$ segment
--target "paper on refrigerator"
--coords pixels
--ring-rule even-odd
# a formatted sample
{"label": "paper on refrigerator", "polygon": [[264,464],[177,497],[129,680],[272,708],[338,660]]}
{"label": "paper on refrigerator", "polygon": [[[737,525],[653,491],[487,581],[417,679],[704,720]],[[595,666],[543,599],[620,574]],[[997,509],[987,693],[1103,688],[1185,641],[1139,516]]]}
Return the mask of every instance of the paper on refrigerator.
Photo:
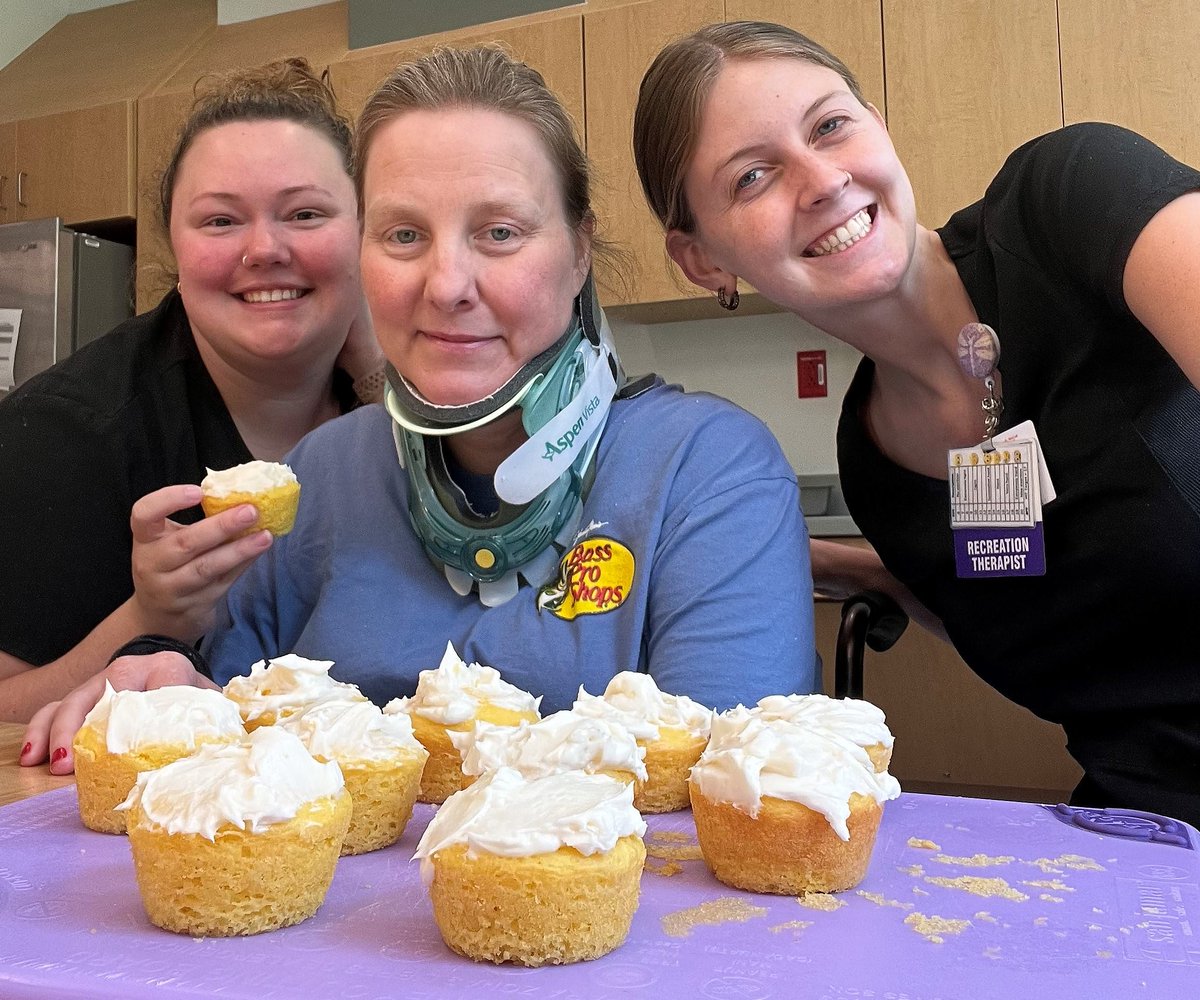
{"label": "paper on refrigerator", "polygon": [[0,308],[0,390],[9,390],[15,386],[14,369],[22,312],[20,308]]}

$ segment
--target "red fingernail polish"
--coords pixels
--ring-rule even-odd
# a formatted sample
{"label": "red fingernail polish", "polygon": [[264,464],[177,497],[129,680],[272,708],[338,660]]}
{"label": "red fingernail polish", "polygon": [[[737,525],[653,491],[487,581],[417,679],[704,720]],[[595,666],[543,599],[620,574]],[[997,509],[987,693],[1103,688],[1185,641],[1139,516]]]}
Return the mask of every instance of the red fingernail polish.
{"label": "red fingernail polish", "polygon": [[22,749],[19,756],[23,757],[30,753],[32,746],[31,742],[27,742]]}
{"label": "red fingernail polish", "polygon": [[67,749],[60,747],[54,750],[51,760],[52,765],[67,757]]}

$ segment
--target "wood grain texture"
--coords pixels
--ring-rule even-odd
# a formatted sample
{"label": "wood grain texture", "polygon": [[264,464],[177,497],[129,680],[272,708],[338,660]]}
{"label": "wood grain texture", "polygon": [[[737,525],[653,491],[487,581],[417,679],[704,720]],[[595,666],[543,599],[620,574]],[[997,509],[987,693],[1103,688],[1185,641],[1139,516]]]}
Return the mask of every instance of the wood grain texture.
{"label": "wood grain texture", "polygon": [[34,767],[21,767],[18,763],[18,756],[23,745],[25,723],[0,723],[0,807],[74,782],[73,776],[56,776],[50,774],[46,765]]}

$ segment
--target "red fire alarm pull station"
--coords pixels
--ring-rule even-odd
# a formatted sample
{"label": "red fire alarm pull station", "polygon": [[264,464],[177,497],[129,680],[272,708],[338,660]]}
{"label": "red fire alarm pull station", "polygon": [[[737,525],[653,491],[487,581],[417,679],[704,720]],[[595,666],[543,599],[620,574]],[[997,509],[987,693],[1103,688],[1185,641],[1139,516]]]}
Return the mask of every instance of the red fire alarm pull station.
{"label": "red fire alarm pull station", "polygon": [[812,398],[828,396],[826,351],[822,350],[797,351],[797,382],[798,398]]}

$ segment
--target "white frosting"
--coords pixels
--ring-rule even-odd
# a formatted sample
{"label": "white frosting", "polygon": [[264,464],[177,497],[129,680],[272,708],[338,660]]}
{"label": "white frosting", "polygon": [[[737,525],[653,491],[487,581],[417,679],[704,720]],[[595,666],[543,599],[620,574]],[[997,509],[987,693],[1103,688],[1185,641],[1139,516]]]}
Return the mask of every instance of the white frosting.
{"label": "white frosting", "polygon": [[819,694],[807,695],[771,695],[760,700],[754,713],[765,719],[779,718],[800,724],[808,728],[836,734],[862,747],[881,745],[891,748],[895,739],[886,724],[884,712],[872,703],[856,699],[835,699]]}
{"label": "white frosting", "polygon": [[148,821],[172,834],[196,834],[213,841],[218,830],[227,825],[259,834],[271,825],[292,820],[303,805],[337,793],[345,783],[336,762],[321,763],[315,760],[296,736],[273,726],[259,728],[238,744],[207,744],[193,754],[153,771],[143,772],[120,809],[132,809],[139,801]]}
{"label": "white frosting", "polygon": [[422,879],[428,884],[433,878],[432,858],[439,850],[465,843],[469,858],[483,853],[509,857],[526,857],[554,852],[567,845],[585,856],[610,851],[621,837],[645,834],[646,825],[632,803],[633,787],[608,776],[569,771],[528,780],[514,769],[502,767],[479,778],[471,786],[450,796],[431,820],[413,856],[421,860]]}
{"label": "white frosting", "polygon": [[639,779],[646,780],[645,748],[639,745],[631,732],[619,723],[603,719],[582,717],[570,711],[559,711],[535,723],[521,722],[517,727],[492,725],[478,721],[471,732],[449,732],[450,739],[463,757],[462,771],[468,775],[478,775],[504,767],[514,768],[528,779],[571,770],[587,771],[617,770],[631,772]]}
{"label": "white frosting", "polygon": [[230,678],[224,689],[226,695],[238,702],[248,722],[272,711],[278,717],[325,699],[348,700],[365,700],[355,685],[339,682],[328,676],[334,661],[311,660],[292,653],[265,661],[258,661],[252,665],[250,675]]}
{"label": "white frosting", "polygon": [[414,736],[410,719],[404,714],[386,715],[372,702],[328,699],[316,703],[284,719],[277,725],[298,736],[313,755],[346,763],[354,761],[385,761],[406,753],[428,756],[427,752]]}
{"label": "white frosting", "polygon": [[713,715],[711,710],[685,696],[670,695],[661,691],[649,674],[624,671],[612,676],[602,696],[591,696],[581,687],[572,711],[583,716],[617,721],[631,731],[639,741],[658,740],[661,728],[684,730],[694,736],[707,738]]}
{"label": "white frosting", "polygon": [[92,727],[104,735],[108,751],[115,754],[134,752],[150,746],[177,745],[194,748],[198,738],[230,739],[244,737],[245,732],[237,706],[218,691],[182,685],[169,686],[147,691],[124,690],[116,692],[106,680],[104,694],[84,719],[83,725]]}
{"label": "white frosting", "polygon": [[848,840],[849,798],[856,792],[881,802],[899,796],[901,786],[887,773],[876,774],[865,750],[846,740],[834,740],[819,732],[780,718],[766,719],[740,706],[714,718],[709,745],[691,772],[691,782],[710,801],[729,803],[752,816],[757,816],[763,796],[797,802],[824,815],[841,840]]}
{"label": "white frosting", "polygon": [[222,470],[206,469],[207,474],[200,484],[204,494],[215,497],[225,497],[232,493],[256,493],[298,482],[290,467],[284,464],[256,460]]}
{"label": "white frosting", "polygon": [[420,671],[416,692],[411,698],[395,699],[386,706],[386,711],[413,713],[448,727],[475,718],[481,705],[486,703],[517,712],[527,712],[537,715],[541,700],[503,680],[499,672],[493,668],[475,663],[468,665],[458,656],[452,644],[448,643],[439,668]]}

